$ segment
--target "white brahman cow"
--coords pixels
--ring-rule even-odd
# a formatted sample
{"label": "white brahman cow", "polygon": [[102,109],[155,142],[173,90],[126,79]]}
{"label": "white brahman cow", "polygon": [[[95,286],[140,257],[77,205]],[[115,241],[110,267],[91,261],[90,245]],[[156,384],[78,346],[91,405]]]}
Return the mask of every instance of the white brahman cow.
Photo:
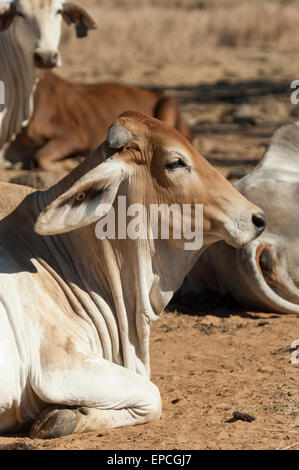
{"label": "white brahman cow", "polygon": [[261,162],[256,169],[236,183],[235,187],[248,199],[262,208],[266,215],[267,227],[260,238],[251,242],[241,250],[236,250],[221,242],[212,246],[201,256],[200,261],[193,268],[189,276],[194,285],[202,292],[212,291],[222,294],[230,293],[240,303],[248,307],[272,312],[287,313],[299,313],[299,249],[298,245],[299,227],[299,127],[295,125],[288,125],[281,128],[274,133],[270,145]]}
{"label": "white brahman cow", "polygon": [[87,34],[88,29],[95,28],[95,24],[85,10],[76,4],[59,0],[0,0],[0,82],[5,89],[5,103],[0,105],[0,149],[4,155],[4,148],[27,123],[33,112],[33,95],[38,79],[42,77],[41,69],[53,68],[61,63],[58,49],[61,35],[61,23],[62,17],[68,24],[75,23],[78,38]]}
{"label": "white brahman cow", "polygon": [[256,238],[264,230],[264,216],[260,209],[248,201],[196,151],[182,135],[168,125],[142,114],[127,112],[111,127],[104,144],[88,156],[84,162],[56,185],[45,191],[34,191],[29,188],[0,182],[0,273],[0,430],[3,434],[23,423],[34,422],[30,435],[43,438],[143,423],[160,418],[161,401],[158,389],[150,380],[150,357],[149,352],[150,322],[157,319],[201,252],[201,248],[185,249],[186,239],[174,237],[175,221],[170,219],[169,238],[153,237],[151,226],[146,224],[146,219],[138,219],[144,236],[111,236],[100,239],[96,233],[99,223],[115,211],[116,216],[124,216],[118,210],[118,197],[126,198],[124,211],[128,214],[128,225],[134,223],[134,214],[140,205],[147,210],[153,205],[190,205],[193,209],[189,213],[192,227],[196,226],[194,207],[203,204],[203,248],[217,240],[223,239],[235,247],[240,247]]}

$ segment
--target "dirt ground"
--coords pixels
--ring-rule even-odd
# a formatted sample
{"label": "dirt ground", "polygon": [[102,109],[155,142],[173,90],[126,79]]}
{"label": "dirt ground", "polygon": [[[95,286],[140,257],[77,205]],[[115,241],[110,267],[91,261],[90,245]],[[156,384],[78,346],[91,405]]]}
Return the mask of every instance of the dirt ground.
{"label": "dirt ground", "polygon": [[[25,434],[14,437],[0,437],[0,448],[14,449],[67,450],[88,450],[217,449],[298,449],[299,433],[299,417],[298,413],[299,399],[298,366],[290,363],[290,343],[299,337],[298,317],[246,312],[228,304],[225,308],[204,309],[194,314],[183,314],[176,311],[164,313],[161,319],[153,325],[151,343],[152,369],[152,380],[159,387],[163,402],[163,413],[160,421],[150,424],[71,436],[50,440],[29,439]],[[247,413],[256,418],[253,422],[232,421],[233,411]]]}
{"label": "dirt ground", "polygon": [[[299,338],[299,322],[296,316],[247,311],[230,300],[213,298],[200,304],[173,306],[152,326],[151,347],[152,380],[160,389],[163,401],[163,414],[160,421],[142,426],[76,435],[46,441],[29,439],[26,434],[0,438],[0,449],[116,449],[295,449],[299,450],[299,365],[290,364],[290,343]],[[255,45],[217,49],[213,55],[206,55],[200,66],[196,63],[182,64],[170,61],[159,67],[142,62],[120,69],[105,69],[89,54],[82,67],[78,64],[83,56],[85,46],[80,43],[76,49],[66,34],[63,48],[64,66],[58,73],[73,80],[96,81],[110,80],[164,89],[166,93],[177,98],[187,121],[195,134],[194,144],[208,160],[232,181],[246,174],[257,164],[266,148],[273,132],[282,125],[299,119],[299,106],[290,103],[290,82],[299,78],[297,51],[280,50],[274,37],[272,46],[263,47]],[[51,184],[60,176],[33,172],[29,173],[14,169],[0,172],[1,180],[11,180],[20,176],[41,187]],[[231,419],[234,411],[247,413],[257,418],[250,423]],[[101,22],[102,13],[96,1],[90,0],[93,10]],[[103,35],[102,42],[109,41]]]}

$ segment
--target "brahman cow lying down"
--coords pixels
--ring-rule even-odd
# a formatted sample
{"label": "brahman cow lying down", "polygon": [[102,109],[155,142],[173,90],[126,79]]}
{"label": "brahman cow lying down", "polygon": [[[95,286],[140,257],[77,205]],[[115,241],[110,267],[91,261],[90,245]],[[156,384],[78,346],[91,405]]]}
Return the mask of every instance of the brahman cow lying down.
{"label": "brahman cow lying down", "polygon": [[287,125],[275,132],[272,138],[270,146],[261,162],[254,171],[237,182],[235,186],[244,196],[264,210],[267,220],[267,227],[260,238],[251,242],[241,250],[236,250],[220,241],[205,252],[193,269],[189,276],[195,285],[202,291],[215,291],[222,294],[231,293],[237,301],[246,306],[273,312],[288,313],[299,313],[299,248],[298,244],[299,228],[299,128],[295,125]]}
{"label": "brahman cow lying down", "polygon": [[[77,84],[63,79],[51,72],[47,72],[44,78],[38,83],[34,97],[34,113],[31,120],[9,149],[6,158],[14,163],[19,161],[23,162],[24,167],[31,168],[32,160],[36,161],[39,167],[45,170],[55,170],[59,161],[72,156],[86,156],[104,140],[109,127],[120,114],[128,110],[143,112],[159,119],[176,128],[191,141],[192,134],[182,117],[176,101],[172,98],[165,96],[160,92],[149,91],[135,87],[112,83],[86,84]],[[62,164],[69,165],[68,161]]]}
{"label": "brahman cow lying down", "polygon": [[5,89],[5,104],[0,106],[0,150],[11,141],[31,117],[33,110],[33,99],[36,83],[42,75],[41,69],[53,68],[61,63],[58,49],[61,33],[61,23],[62,17],[68,24],[75,23],[78,38],[87,34],[88,29],[95,28],[95,23],[83,8],[72,3],[61,0],[0,0],[0,81],[4,83]]}
{"label": "brahman cow lying down", "polygon": [[[0,200],[1,271],[0,278],[1,305],[0,326],[0,429],[2,433],[15,429],[21,423],[33,421],[32,436],[47,438],[73,433],[144,423],[159,418],[161,411],[161,401],[158,389],[150,380],[149,336],[151,322],[157,319],[201,252],[201,248],[184,250],[186,240],[173,237],[174,220],[170,221],[170,239],[151,236],[151,228],[145,224],[146,219],[139,218],[139,226],[145,228],[142,236],[129,238],[121,232],[117,237],[110,236],[100,239],[98,225],[115,210],[116,218],[128,214],[128,229],[141,205],[147,210],[154,204],[193,206],[189,213],[192,227],[196,226],[194,205],[203,204],[203,241],[204,247],[221,238],[238,248],[254,239],[264,230],[264,216],[260,209],[245,199],[203,158],[182,135],[169,126],[143,114],[128,112],[121,116],[109,130],[106,141],[58,184],[43,192],[7,183],[1,183]],[[125,202],[124,212],[117,213],[119,198]]]}

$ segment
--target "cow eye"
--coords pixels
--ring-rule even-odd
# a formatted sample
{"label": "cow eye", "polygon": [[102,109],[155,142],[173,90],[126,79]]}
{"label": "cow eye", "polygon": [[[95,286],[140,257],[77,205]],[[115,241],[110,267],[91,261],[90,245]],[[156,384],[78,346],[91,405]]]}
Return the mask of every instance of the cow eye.
{"label": "cow eye", "polygon": [[76,197],[76,201],[80,202],[84,200],[86,196],[85,192],[83,192],[79,193]]}
{"label": "cow eye", "polygon": [[63,11],[64,10],[60,9],[55,13],[58,15],[62,15],[63,13]]}
{"label": "cow eye", "polygon": [[17,12],[16,15],[20,17],[25,18],[25,15],[21,12]]}
{"label": "cow eye", "polygon": [[188,167],[185,162],[181,159],[178,159],[174,161],[165,165],[165,168],[169,170],[173,170],[177,168],[186,168]]}

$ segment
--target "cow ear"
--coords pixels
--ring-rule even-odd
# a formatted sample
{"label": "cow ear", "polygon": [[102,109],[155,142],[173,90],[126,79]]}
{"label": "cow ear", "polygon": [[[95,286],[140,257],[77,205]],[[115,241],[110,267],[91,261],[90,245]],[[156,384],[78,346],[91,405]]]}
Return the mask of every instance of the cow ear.
{"label": "cow ear", "polygon": [[0,5],[0,32],[6,31],[8,29],[12,22],[15,16],[16,12],[15,6],[13,4],[7,3],[3,3],[5,4]]}
{"label": "cow ear", "polygon": [[294,124],[289,124],[284,126],[283,126],[276,130],[271,139],[270,145],[263,158],[260,164],[260,167],[273,169],[276,168],[282,171],[286,170],[292,173],[298,173],[299,169],[299,127]]}
{"label": "cow ear", "polygon": [[62,15],[64,19],[68,25],[74,23],[76,28],[77,37],[82,38],[88,36],[88,30],[97,28],[96,24],[89,14],[80,6],[79,6],[74,3],[70,2],[66,2],[63,6]]}
{"label": "cow ear", "polygon": [[[52,235],[67,232],[96,222],[102,218],[108,213],[112,206],[116,197],[119,187],[126,177],[126,166],[116,158],[111,158],[88,173],[74,184],[69,190],[65,192],[53,201],[46,209],[42,211],[37,220],[35,226],[35,231],[41,235]],[[55,190],[59,191],[59,183]]]}
{"label": "cow ear", "polygon": [[[257,200],[252,199],[253,193],[257,194],[257,188],[261,185],[264,189],[265,181],[270,181],[275,178],[278,173],[280,179],[287,176],[288,181],[299,182],[299,127],[294,124],[287,124],[276,130],[272,136],[269,146],[258,166],[250,173],[246,175],[234,184],[237,190],[253,202],[259,204]],[[267,171],[267,179],[257,178],[257,174]]]}

